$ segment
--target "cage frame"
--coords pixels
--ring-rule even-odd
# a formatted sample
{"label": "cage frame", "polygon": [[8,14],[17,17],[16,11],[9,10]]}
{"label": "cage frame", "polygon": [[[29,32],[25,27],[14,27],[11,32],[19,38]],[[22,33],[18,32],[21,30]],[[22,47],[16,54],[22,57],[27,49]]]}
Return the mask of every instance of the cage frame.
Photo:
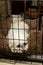
{"label": "cage frame", "polygon": [[[17,54],[17,55],[16,54],[15,55],[13,54],[14,56],[11,57],[10,55],[7,56],[6,54],[3,55],[3,54],[0,54],[0,58],[7,58],[8,59],[9,58],[9,59],[23,60],[23,61],[40,62],[43,63],[43,59],[34,59],[34,58],[30,58],[24,54],[23,54],[23,57],[21,56],[21,54]],[[24,0],[25,2],[24,5],[25,5],[25,8],[24,8],[24,16],[26,16],[26,5],[25,4],[26,4],[26,0]],[[43,36],[42,36],[42,40],[43,40]],[[42,44],[43,44],[43,41]],[[43,33],[43,31],[42,32]],[[2,55],[2,57],[1,56]],[[18,56],[18,55],[20,55]],[[19,57],[17,58],[17,57]],[[43,15],[42,15],[43,16]],[[40,29],[39,29],[40,30]],[[21,57],[20,56],[21,56]]]}

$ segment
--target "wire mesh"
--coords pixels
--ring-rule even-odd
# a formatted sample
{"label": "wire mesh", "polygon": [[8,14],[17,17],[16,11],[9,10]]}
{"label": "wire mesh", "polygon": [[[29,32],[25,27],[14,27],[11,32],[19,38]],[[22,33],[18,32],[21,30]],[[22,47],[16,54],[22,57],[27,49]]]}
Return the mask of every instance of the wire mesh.
{"label": "wire mesh", "polygon": [[[38,61],[40,62],[43,61],[43,40],[42,42],[43,38],[43,5],[41,9],[42,10],[42,14],[41,11],[37,8],[40,8],[38,6],[38,2],[37,5],[36,7],[34,3],[34,7],[32,3],[32,6],[28,5],[31,6],[27,8],[27,7],[28,6],[26,2],[26,11],[25,12],[25,13],[22,13],[18,14],[14,15],[16,14],[11,14],[11,10],[12,11],[10,6],[11,4],[11,2],[9,1],[0,1],[1,5],[0,3],[0,57],[2,54],[2,57],[4,53],[5,56],[8,55],[7,57],[11,57],[11,55],[13,59],[15,55],[15,59],[16,57],[16,55],[19,59],[23,60],[21,59],[29,61],[27,60]],[[26,15],[24,20],[24,16],[25,14],[26,12]],[[38,0],[39,4],[40,2]],[[23,10],[21,11],[23,12]],[[19,58],[20,57],[22,58]]]}

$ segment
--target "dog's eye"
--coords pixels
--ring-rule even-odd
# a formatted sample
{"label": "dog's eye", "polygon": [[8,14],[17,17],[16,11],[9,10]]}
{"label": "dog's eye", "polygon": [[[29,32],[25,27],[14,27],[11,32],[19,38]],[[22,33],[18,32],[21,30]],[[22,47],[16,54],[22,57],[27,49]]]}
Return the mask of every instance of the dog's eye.
{"label": "dog's eye", "polygon": [[27,43],[24,43],[24,47],[26,44]]}
{"label": "dog's eye", "polygon": [[20,45],[16,46],[19,47],[20,47]]}

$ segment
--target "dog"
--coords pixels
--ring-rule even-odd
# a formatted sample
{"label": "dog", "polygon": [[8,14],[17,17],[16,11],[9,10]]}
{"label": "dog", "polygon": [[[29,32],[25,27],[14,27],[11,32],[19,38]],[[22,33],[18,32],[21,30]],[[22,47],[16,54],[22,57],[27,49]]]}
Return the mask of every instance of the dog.
{"label": "dog", "polygon": [[18,53],[22,53],[27,51],[28,49],[28,45],[27,41],[28,43],[27,39],[29,35],[28,32],[29,26],[26,22],[25,24],[25,21],[21,20],[24,18],[20,15],[12,15],[12,19],[13,23],[11,23],[11,26],[8,32],[8,35],[5,37],[8,38],[9,42],[9,47],[11,51],[11,52],[15,53],[13,52]]}

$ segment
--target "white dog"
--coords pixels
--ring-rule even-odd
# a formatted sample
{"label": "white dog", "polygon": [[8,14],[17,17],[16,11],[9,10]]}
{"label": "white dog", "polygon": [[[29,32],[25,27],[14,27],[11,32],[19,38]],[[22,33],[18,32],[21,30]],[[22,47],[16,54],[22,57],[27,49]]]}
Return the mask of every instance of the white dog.
{"label": "white dog", "polygon": [[[22,53],[24,50],[26,52],[28,50],[28,46],[27,42],[29,41],[27,41],[28,35],[29,37],[27,30],[28,32],[29,27],[28,24],[24,23],[24,21],[22,21],[22,17],[19,15],[12,15],[13,24],[12,22],[11,25],[10,29],[6,38],[10,39],[9,40],[9,48],[10,48],[12,52]],[[19,17],[19,18],[18,19],[18,17]]]}

